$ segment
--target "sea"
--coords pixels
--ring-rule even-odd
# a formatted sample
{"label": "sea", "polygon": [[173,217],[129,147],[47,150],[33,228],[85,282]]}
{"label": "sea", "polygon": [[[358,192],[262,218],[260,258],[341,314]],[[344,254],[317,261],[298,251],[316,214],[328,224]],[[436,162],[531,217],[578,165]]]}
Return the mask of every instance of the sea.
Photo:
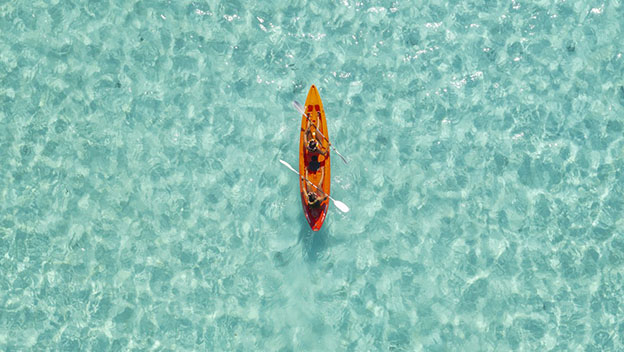
{"label": "sea", "polygon": [[[623,0],[428,0],[279,0],[272,1],[0,0],[0,351],[623,351],[624,347],[624,6]],[[278,160],[297,167],[301,116],[292,101],[304,102],[311,85],[317,86],[325,107],[330,140],[348,164],[331,151],[331,196],[351,209],[343,213],[332,203],[321,231],[312,232],[302,211],[298,177]]]}

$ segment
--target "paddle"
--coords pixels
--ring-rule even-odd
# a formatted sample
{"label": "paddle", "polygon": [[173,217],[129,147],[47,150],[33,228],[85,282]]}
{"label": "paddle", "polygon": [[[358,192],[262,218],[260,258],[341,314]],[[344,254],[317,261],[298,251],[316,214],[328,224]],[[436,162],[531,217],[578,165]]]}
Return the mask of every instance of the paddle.
{"label": "paddle", "polygon": [[[305,110],[303,106],[297,101],[293,101],[293,105],[295,108],[297,110],[307,118],[310,122],[317,130],[322,137],[329,143],[328,137],[327,139],[318,128],[318,127],[313,124],[308,116],[305,112]],[[348,164],[347,160],[345,159],[333,145],[334,144],[330,144],[330,145],[333,149],[341,158],[345,164]]]}
{"label": "paddle", "polygon": [[[329,199],[331,199],[339,210],[345,213],[349,212],[349,208],[347,205],[340,201],[336,200],[330,196],[328,195]],[[320,191],[324,193],[324,192],[311,182],[308,180],[286,162],[280,159],[279,161],[284,165],[290,169],[292,171],[297,174],[308,182],[315,188]]]}

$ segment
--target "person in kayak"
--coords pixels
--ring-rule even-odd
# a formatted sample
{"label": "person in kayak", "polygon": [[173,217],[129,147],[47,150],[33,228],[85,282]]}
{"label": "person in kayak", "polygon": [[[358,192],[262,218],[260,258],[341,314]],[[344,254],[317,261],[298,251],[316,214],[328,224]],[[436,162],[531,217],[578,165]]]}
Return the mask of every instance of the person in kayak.
{"label": "person in kayak", "polygon": [[319,208],[324,201],[328,198],[326,194],[325,196],[321,198],[316,192],[310,191],[307,194],[307,202],[309,207],[312,208]]}
{"label": "person in kayak", "polygon": [[324,157],[327,153],[327,150],[322,147],[322,142],[318,137],[315,131],[310,131],[313,126],[316,128],[312,123],[307,129],[304,135],[304,142],[307,150],[312,153],[324,155]]}
{"label": "person in kayak", "polygon": [[307,129],[304,135],[304,143],[306,147],[307,153],[307,158],[306,158],[308,167],[312,172],[316,172],[320,168],[322,167],[323,163],[322,161],[319,161],[319,155],[327,156],[327,150],[323,149],[321,140],[318,137],[316,131],[312,131],[311,127],[317,127],[313,124],[310,124]]}
{"label": "person in kayak", "polygon": [[321,168],[321,178],[319,184],[317,185],[318,189],[310,186],[311,182],[309,180],[308,175],[308,171],[306,170],[306,200],[308,205],[312,208],[318,208],[328,197],[322,190],[322,185],[324,178],[324,168]]}

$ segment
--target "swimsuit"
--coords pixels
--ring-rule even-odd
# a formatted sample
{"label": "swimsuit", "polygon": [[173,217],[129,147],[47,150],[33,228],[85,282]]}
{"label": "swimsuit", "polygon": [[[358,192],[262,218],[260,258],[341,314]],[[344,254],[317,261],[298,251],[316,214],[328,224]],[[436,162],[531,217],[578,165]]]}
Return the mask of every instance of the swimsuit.
{"label": "swimsuit", "polygon": [[321,164],[318,160],[318,153],[317,155],[313,155],[312,154],[311,159],[308,164],[308,170],[312,172],[317,172],[322,165]]}

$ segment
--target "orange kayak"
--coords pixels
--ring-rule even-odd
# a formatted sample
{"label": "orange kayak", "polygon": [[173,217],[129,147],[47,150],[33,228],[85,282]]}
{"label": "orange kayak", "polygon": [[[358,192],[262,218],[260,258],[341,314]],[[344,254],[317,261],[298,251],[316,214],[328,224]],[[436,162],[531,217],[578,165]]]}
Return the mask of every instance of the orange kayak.
{"label": "orange kayak", "polygon": [[[320,96],[316,87],[312,85],[307,96],[304,107],[306,112],[302,117],[300,136],[299,165],[300,179],[300,190],[304,214],[309,224],[313,231],[319,231],[326,217],[330,199],[324,195],[330,196],[330,159],[329,140],[325,114]],[[311,139],[316,139],[322,153],[310,151],[306,146],[306,141]],[[315,192],[318,197],[325,198],[320,204],[310,204],[308,196],[308,192]],[[313,184],[319,189],[317,189],[309,183]],[[316,138],[312,137],[316,134]]]}

